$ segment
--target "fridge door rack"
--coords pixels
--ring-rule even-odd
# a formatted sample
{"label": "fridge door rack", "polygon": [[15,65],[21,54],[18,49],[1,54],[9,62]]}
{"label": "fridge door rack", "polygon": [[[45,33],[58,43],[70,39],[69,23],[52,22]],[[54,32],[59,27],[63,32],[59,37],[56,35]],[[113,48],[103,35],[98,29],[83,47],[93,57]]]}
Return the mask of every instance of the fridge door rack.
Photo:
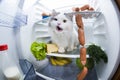
{"label": "fridge door rack", "polygon": [[24,25],[27,24],[27,16],[19,12],[17,12],[15,16],[11,16],[2,12],[0,12],[0,26],[12,28],[13,27],[19,27]]}

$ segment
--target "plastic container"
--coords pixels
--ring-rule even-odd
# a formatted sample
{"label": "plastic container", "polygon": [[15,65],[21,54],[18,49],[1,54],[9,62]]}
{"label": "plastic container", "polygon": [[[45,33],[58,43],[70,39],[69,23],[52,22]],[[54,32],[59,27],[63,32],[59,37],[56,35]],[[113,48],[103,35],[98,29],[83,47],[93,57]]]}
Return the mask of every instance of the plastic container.
{"label": "plastic container", "polygon": [[6,78],[8,80],[19,80],[23,77],[22,76],[19,69],[17,65],[14,61],[13,58],[11,58],[7,51],[8,51],[8,45],[6,44],[2,44],[4,45],[0,45],[0,60],[2,72]]}

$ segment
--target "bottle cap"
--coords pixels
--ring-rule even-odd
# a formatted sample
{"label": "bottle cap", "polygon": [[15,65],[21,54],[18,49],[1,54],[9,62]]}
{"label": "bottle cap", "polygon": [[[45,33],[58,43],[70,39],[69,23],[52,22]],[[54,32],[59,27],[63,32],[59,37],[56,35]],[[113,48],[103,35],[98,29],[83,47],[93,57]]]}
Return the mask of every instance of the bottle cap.
{"label": "bottle cap", "polygon": [[2,44],[4,45],[0,45],[0,51],[3,51],[8,49],[8,45],[6,44]]}

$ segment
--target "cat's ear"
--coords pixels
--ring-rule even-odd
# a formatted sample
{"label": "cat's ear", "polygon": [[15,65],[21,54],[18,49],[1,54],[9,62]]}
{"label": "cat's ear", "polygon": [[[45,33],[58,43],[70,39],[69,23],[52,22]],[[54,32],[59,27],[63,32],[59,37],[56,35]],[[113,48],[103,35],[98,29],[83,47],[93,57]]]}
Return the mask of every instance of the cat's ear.
{"label": "cat's ear", "polygon": [[72,21],[73,19],[73,14],[71,13],[67,14],[64,14],[68,19]]}
{"label": "cat's ear", "polygon": [[55,16],[59,14],[59,12],[56,12],[53,8],[52,13],[51,17],[52,16]]}

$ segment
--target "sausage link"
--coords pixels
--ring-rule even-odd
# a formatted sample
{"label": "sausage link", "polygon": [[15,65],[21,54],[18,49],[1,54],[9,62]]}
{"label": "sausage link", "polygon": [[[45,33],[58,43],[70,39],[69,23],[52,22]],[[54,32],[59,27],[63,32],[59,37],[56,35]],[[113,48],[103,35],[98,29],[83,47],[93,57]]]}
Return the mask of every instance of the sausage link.
{"label": "sausage link", "polygon": [[81,45],[84,46],[85,42],[85,39],[84,30],[79,28],[78,31],[78,38]]}
{"label": "sausage link", "polygon": [[89,10],[90,6],[88,4],[83,6],[79,9],[82,11]]}
{"label": "sausage link", "polygon": [[77,12],[79,12],[79,7],[76,7],[75,10]]}
{"label": "sausage link", "polygon": [[87,48],[84,47],[80,48],[80,58],[82,65],[85,65],[86,63],[86,49]]}
{"label": "sausage link", "polygon": [[76,23],[78,27],[83,29],[83,25],[82,16],[80,14],[76,14],[75,18],[76,16],[75,20],[76,18]]}
{"label": "sausage link", "polygon": [[90,7],[89,10],[90,11],[94,11],[94,8]]}
{"label": "sausage link", "polygon": [[79,7],[73,7],[72,10],[76,12],[79,12]]}
{"label": "sausage link", "polygon": [[88,72],[88,71],[87,67],[84,67],[82,71],[80,71],[82,72],[78,74],[78,79],[76,80],[83,80],[86,76]]}

